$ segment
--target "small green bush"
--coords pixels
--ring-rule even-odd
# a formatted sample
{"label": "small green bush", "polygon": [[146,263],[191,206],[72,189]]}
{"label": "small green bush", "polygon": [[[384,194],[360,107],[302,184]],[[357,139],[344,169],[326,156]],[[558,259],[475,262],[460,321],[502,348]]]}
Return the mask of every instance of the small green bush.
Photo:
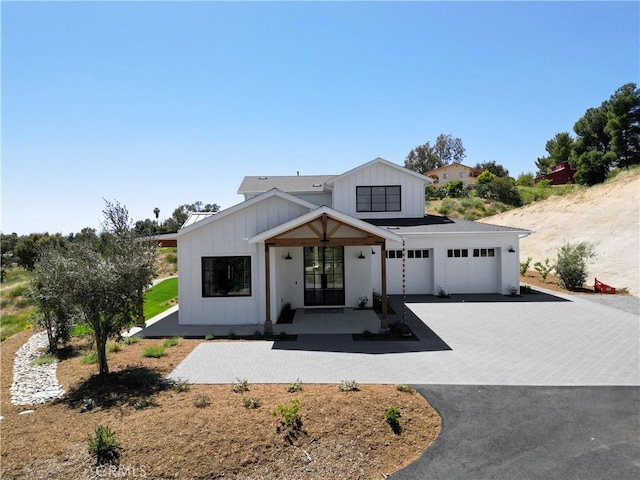
{"label": "small green bush", "polygon": [[247,380],[245,379],[240,379],[236,378],[236,382],[233,383],[231,388],[234,393],[240,393],[244,392],[249,391],[249,384]]}
{"label": "small green bush", "polygon": [[106,348],[106,352],[111,353],[118,352],[122,350],[122,345],[118,342],[108,342]]}
{"label": "small green bush", "polygon": [[396,387],[397,391],[401,392],[410,393],[414,393],[415,391],[412,386],[411,386],[407,384],[397,384]]}
{"label": "small green bush", "polygon": [[204,394],[197,394],[195,397],[194,402],[194,406],[198,408],[204,408],[211,404],[211,400],[209,396]]}
{"label": "small green bush", "polygon": [[359,383],[354,380],[342,380],[337,386],[337,387],[340,392],[359,391]]}
{"label": "small green bush", "polygon": [[27,292],[28,287],[25,285],[20,285],[11,289],[8,293],[8,297],[14,299],[21,296],[25,295]]}
{"label": "small green bush", "polygon": [[143,398],[136,401],[132,405],[135,410],[141,410],[153,405],[153,402],[148,398]]}
{"label": "small green bush", "polygon": [[115,434],[108,426],[98,425],[95,429],[95,437],[88,434],[89,452],[95,459],[97,465],[114,462],[119,458],[121,450],[123,449]]}
{"label": "small green bush", "polygon": [[81,363],[86,364],[96,364],[98,359],[97,352],[91,352],[86,354],[81,357]]}
{"label": "small green bush", "polygon": [[210,333],[205,336],[205,340],[213,340],[215,339],[215,335],[212,333]]}
{"label": "small green bush", "polygon": [[395,407],[391,406],[386,409],[385,414],[385,420],[391,427],[396,434],[400,434],[400,423],[401,413],[399,409]]}
{"label": "small green bush", "polygon": [[152,346],[145,347],[143,351],[143,356],[149,358],[159,358],[165,355],[165,350],[167,349],[163,346],[159,345],[150,345]]}
{"label": "small green bush", "polygon": [[547,257],[544,264],[540,262],[539,261],[534,263],[534,268],[541,276],[543,280],[543,282],[546,282],[546,277],[550,274],[554,267],[553,265],[549,263],[549,259]]}
{"label": "small green bush", "polygon": [[302,381],[298,378],[293,382],[289,383],[286,388],[287,392],[290,393],[298,392],[303,390],[303,385]]}
{"label": "small green bush", "polygon": [[72,336],[75,337],[81,337],[93,334],[91,327],[86,324],[76,324],[73,329]]}
{"label": "small green bush", "polygon": [[235,340],[237,337],[236,333],[232,330],[227,334],[227,338],[231,340]]}
{"label": "small green bush", "polygon": [[163,343],[163,347],[167,348],[171,347],[178,346],[182,343],[182,338],[180,337],[169,337],[171,338],[166,338]]}
{"label": "small green bush", "polygon": [[80,411],[81,413],[92,410],[96,407],[96,402],[91,398],[86,398],[82,399]]}
{"label": "small green bush", "polygon": [[528,257],[526,261],[522,262],[520,262],[520,275],[523,276],[527,273],[526,272],[529,268],[530,264],[532,260],[532,257]]}
{"label": "small green bush", "polygon": [[280,404],[276,405],[276,406],[272,412],[272,416],[276,416],[280,415],[282,418],[282,422],[285,426],[290,427],[298,427],[301,423],[299,413],[300,402],[296,399],[292,399],[289,406]]}
{"label": "small green bush", "polygon": [[56,363],[57,359],[54,355],[44,355],[39,357],[38,357],[31,361],[30,365],[34,366],[39,365],[44,365]]}
{"label": "small green bush", "polygon": [[189,391],[190,391],[191,385],[188,381],[184,380],[183,380],[173,384],[173,389],[178,392],[181,393],[185,393]]}
{"label": "small green bush", "polygon": [[140,342],[141,338],[135,335],[132,335],[134,336],[125,337],[120,341],[126,345],[130,345],[135,344]]}
{"label": "small green bush", "polygon": [[260,405],[260,400],[255,397],[243,397],[242,399],[242,403],[245,408],[251,409],[255,409],[259,407]]}

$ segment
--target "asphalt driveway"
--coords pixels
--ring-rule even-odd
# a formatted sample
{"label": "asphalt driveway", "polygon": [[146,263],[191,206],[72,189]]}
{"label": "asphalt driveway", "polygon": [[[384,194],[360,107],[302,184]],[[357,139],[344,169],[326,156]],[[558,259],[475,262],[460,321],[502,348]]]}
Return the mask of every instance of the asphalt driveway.
{"label": "asphalt driveway", "polygon": [[526,387],[439,385],[423,385],[416,388],[441,414],[443,425],[442,432],[433,444],[417,461],[391,476],[394,480],[482,480],[486,479],[525,480],[577,480],[640,479],[640,389],[636,387]]}

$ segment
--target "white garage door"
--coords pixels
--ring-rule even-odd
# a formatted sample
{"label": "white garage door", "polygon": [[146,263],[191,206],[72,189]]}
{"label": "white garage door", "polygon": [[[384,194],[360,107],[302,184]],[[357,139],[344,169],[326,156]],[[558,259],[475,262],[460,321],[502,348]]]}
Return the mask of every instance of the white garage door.
{"label": "white garage door", "polygon": [[447,282],[446,289],[447,293],[499,293],[500,248],[463,248],[461,249],[448,249],[446,260],[446,276]]}
{"label": "white garage door", "polygon": [[[405,259],[406,289],[406,294],[429,294],[433,293],[433,266],[432,255],[430,249],[406,249],[407,258]],[[402,273],[403,262],[402,257],[402,250],[387,250],[387,290],[389,294],[403,294]]]}

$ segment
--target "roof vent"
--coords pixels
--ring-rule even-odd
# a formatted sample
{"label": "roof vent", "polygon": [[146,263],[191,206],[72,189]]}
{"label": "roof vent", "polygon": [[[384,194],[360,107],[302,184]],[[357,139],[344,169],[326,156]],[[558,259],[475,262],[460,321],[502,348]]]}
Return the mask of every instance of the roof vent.
{"label": "roof vent", "polygon": [[266,176],[262,176],[257,178],[260,180],[267,180],[267,177]]}

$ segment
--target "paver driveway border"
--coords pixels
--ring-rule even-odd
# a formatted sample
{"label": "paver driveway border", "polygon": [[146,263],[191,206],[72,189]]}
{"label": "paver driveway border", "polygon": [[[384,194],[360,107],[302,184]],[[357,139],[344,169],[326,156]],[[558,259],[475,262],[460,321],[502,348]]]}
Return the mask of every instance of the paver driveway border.
{"label": "paver driveway border", "polygon": [[[252,383],[287,383],[298,377],[306,383],[336,383],[344,379],[354,379],[361,383],[399,383],[424,384],[590,386],[607,385],[640,386],[640,316],[574,297],[557,295],[557,301],[527,299],[523,301],[483,301],[412,303],[421,297],[409,297],[407,321],[417,329],[422,342],[354,342],[349,335],[300,335],[297,342],[224,342],[202,343],[170,374],[170,378],[186,380],[193,383],[230,383],[236,378],[246,378]],[[425,338],[425,323],[435,334],[442,347],[433,349],[433,338]],[[395,308],[402,308],[400,299],[394,296]]]}

